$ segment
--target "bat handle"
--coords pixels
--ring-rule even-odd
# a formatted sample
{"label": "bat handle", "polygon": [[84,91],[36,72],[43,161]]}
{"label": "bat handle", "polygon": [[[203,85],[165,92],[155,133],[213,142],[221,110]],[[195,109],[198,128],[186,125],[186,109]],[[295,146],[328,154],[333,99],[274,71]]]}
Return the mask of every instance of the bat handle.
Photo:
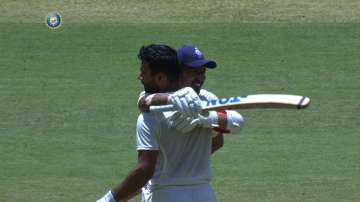
{"label": "bat handle", "polygon": [[150,112],[160,112],[171,111],[175,110],[175,107],[174,106],[170,104],[170,105],[153,106],[150,106]]}

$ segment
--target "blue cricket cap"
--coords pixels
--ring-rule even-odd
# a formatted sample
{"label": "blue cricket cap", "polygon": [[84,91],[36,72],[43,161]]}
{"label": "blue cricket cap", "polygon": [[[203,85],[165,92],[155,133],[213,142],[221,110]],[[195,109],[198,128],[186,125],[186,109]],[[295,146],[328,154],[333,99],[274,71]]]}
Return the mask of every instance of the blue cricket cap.
{"label": "blue cricket cap", "polygon": [[184,45],[184,46],[178,49],[177,52],[178,59],[180,63],[180,64],[185,65],[192,68],[198,68],[204,66],[210,68],[215,68],[217,65],[215,61],[207,60],[206,60],[204,56],[199,49],[191,45]]}

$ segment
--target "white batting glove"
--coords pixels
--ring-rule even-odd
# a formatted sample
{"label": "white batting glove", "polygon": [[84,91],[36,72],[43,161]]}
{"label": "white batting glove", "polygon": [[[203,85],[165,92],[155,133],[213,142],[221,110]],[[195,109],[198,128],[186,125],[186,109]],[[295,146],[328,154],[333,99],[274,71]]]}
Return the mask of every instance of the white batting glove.
{"label": "white batting glove", "polygon": [[175,112],[168,120],[170,123],[170,125],[180,132],[185,133],[189,132],[194,129],[197,125],[207,128],[217,127],[217,116],[216,112],[213,111],[209,113],[209,116],[204,116],[199,114],[198,113],[197,118],[193,119],[192,117],[187,117],[182,114],[179,112]]}
{"label": "white batting glove", "polygon": [[173,94],[169,96],[169,101],[172,105],[173,104],[176,109],[176,111],[178,111],[185,116],[188,117],[196,118],[198,114],[201,110],[201,101],[197,93],[190,87],[186,87],[177,91]]}
{"label": "white batting glove", "polygon": [[[226,111],[226,130],[227,130],[232,133],[239,131],[243,126],[244,124],[244,120],[241,114],[235,111],[229,110],[230,111]],[[215,111],[210,111],[208,116],[204,116],[199,114],[199,118],[195,119],[193,124],[197,123],[198,125],[203,127],[206,128],[212,128],[219,127],[218,113]]]}
{"label": "white batting glove", "polygon": [[241,114],[235,111],[227,111],[227,129],[232,133],[240,131],[240,130],[243,126],[245,121]]}
{"label": "white batting glove", "polygon": [[96,201],[97,202],[116,202],[115,199],[114,199],[112,194],[111,191],[108,191],[103,197]]}
{"label": "white batting glove", "polygon": [[[208,115],[206,116],[199,114],[198,114],[197,118],[193,119],[194,118],[184,116],[184,115],[179,112],[175,112],[169,119],[170,125],[180,132],[185,133],[189,132],[195,128],[197,126],[199,126],[205,128],[214,128],[219,127],[218,118],[218,113],[215,111],[210,111]],[[235,111],[227,111],[226,116],[226,130],[232,133],[239,131],[243,126],[244,124],[244,120],[240,113],[239,113]]]}
{"label": "white batting glove", "polygon": [[176,130],[181,132],[182,133],[187,133],[194,129],[199,123],[199,122],[194,120],[193,118],[184,116],[184,115],[177,111],[168,119],[171,126],[175,128]]}
{"label": "white batting glove", "polygon": [[205,128],[209,128],[218,127],[218,116],[216,111],[210,111],[208,115],[209,116],[203,116],[205,115],[198,114],[198,118],[197,118],[193,121],[195,122],[199,123],[197,124]]}

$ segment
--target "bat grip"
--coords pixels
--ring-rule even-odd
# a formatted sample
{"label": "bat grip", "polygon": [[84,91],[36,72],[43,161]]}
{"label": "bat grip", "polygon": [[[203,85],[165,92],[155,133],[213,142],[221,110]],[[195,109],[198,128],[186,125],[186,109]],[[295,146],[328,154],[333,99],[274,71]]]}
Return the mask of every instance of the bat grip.
{"label": "bat grip", "polygon": [[153,106],[150,106],[150,112],[160,112],[171,111],[175,110],[175,107],[174,106],[170,104],[170,105]]}

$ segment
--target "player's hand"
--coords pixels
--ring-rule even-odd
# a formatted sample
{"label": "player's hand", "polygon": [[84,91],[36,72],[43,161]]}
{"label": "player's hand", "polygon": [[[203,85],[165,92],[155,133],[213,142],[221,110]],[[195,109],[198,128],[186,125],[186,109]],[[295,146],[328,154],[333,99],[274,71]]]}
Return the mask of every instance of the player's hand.
{"label": "player's hand", "polygon": [[192,117],[187,117],[180,113],[181,112],[176,111],[168,120],[171,126],[175,128],[176,130],[181,132],[182,133],[187,133],[194,129],[200,122],[196,119],[190,118]]}
{"label": "player's hand", "polygon": [[227,111],[227,129],[233,133],[239,132],[244,125],[245,122],[243,116],[239,113],[235,111]]}
{"label": "player's hand", "polygon": [[209,128],[218,127],[218,119],[217,112],[213,111],[211,111],[207,114],[198,114],[198,117],[193,121],[198,122],[198,125],[202,126],[200,127]]}
{"label": "player's hand", "polygon": [[178,111],[182,114],[187,117],[196,118],[201,110],[201,101],[197,93],[190,87],[186,87],[177,91],[169,97],[169,102],[175,106],[176,110],[177,111]]}
{"label": "player's hand", "polygon": [[194,119],[191,117],[187,117],[180,113],[181,112],[176,111],[168,120],[171,126],[175,128],[177,130],[183,133],[185,133],[189,132],[194,129],[198,125],[205,128],[210,128],[217,127],[217,117],[216,112],[210,112],[207,116],[205,115],[198,114],[196,118]]}

